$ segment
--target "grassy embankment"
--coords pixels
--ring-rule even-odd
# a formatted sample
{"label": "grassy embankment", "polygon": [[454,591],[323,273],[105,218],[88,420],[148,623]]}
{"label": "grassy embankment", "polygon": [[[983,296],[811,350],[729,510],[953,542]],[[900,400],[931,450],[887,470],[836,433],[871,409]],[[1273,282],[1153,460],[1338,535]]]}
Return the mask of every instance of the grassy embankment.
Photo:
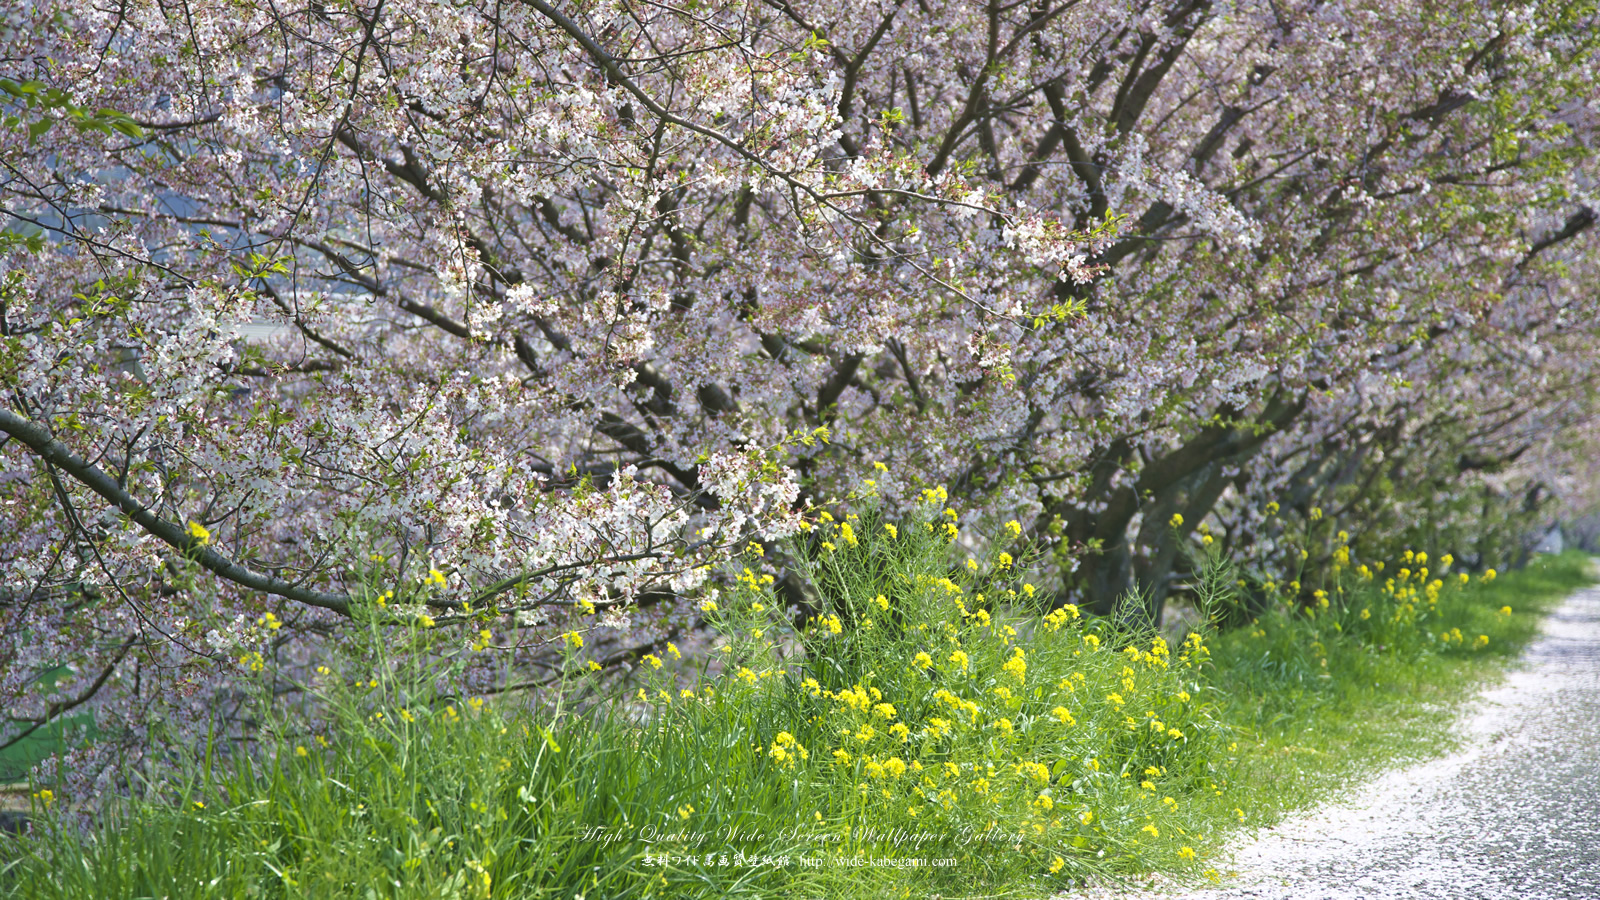
{"label": "grassy embankment", "polygon": [[[934,491],[919,516],[886,524],[866,506],[822,523],[813,576],[833,606],[795,631],[757,570],[702,607],[722,636],[715,666],[677,659],[675,646],[643,661],[628,695],[580,708],[559,696],[535,712],[503,701],[438,695],[434,670],[401,660],[431,657],[451,665],[442,637],[425,627],[369,641],[367,663],[321,670],[308,683],[334,715],[314,730],[281,720],[250,754],[202,753],[135,803],[113,804],[87,833],[67,827],[83,801],[36,785],[37,836],[1,848],[0,895],[52,898],[153,897],[726,897],[1046,896],[1088,878],[1160,871],[1195,880],[1217,877],[1211,861],[1232,829],[1270,822],[1376,767],[1446,748],[1452,706],[1513,658],[1553,601],[1587,581],[1582,556],[1550,557],[1502,578],[1424,571],[1426,560],[1349,560],[1303,604],[1278,595],[1248,624],[1219,633],[1208,627],[1169,642],[1153,634],[1120,634],[1072,609],[1033,610],[1014,527],[1002,528],[984,559],[952,557],[956,528]],[[1238,615],[1235,573],[1213,556],[1198,587],[1203,604],[1218,615]],[[576,631],[567,641],[568,699],[593,678]]]}

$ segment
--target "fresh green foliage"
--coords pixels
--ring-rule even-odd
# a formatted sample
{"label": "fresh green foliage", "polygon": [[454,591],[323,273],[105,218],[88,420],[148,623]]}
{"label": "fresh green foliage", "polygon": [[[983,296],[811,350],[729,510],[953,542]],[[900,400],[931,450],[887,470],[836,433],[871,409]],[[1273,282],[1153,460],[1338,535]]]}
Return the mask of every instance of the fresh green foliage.
{"label": "fresh green foliage", "polygon": [[755,547],[735,591],[706,598],[701,610],[719,638],[704,661],[685,660],[675,645],[642,658],[629,688],[597,701],[608,682],[579,660],[577,634],[555,684],[532,703],[451,694],[458,655],[426,621],[399,636],[374,625],[306,685],[318,718],[292,717],[264,701],[275,672],[258,671],[265,726],[249,745],[218,739],[90,820],[86,804],[47,786],[34,791],[36,834],[6,844],[0,895],[66,900],[96,897],[398,898],[1042,895],[1083,881],[1160,870],[1191,879],[1219,877],[1209,862],[1233,828],[1272,821],[1377,765],[1445,746],[1447,707],[1526,643],[1547,603],[1586,581],[1582,556],[1551,557],[1509,577],[1454,575],[1414,554],[1383,568],[1342,555],[1322,589],[1278,591],[1249,623],[1219,634],[1203,623],[1228,617],[1238,600],[1239,574],[1216,552],[1198,561],[1201,627],[1181,635],[1119,632],[1070,608],[1043,609],[1025,575],[1030,552],[1008,522],[979,558],[951,555],[960,534],[942,491],[928,491],[916,515],[888,522],[869,500],[821,516],[797,547],[822,598],[797,624],[777,598]]}
{"label": "fresh green foliage", "polygon": [[1427,757],[1449,749],[1455,740],[1450,724],[1460,702],[1499,674],[1537,632],[1541,617],[1568,593],[1592,582],[1589,556],[1573,552],[1539,559],[1503,577],[1475,576],[1466,588],[1445,591],[1410,637],[1383,626],[1369,630],[1345,627],[1368,609],[1367,623],[1402,612],[1376,579],[1353,591],[1346,611],[1319,617],[1277,610],[1244,627],[1224,633],[1214,643],[1215,683],[1219,689],[1219,717],[1236,727],[1238,740],[1229,746],[1233,778],[1215,808],[1219,817],[1236,806],[1251,825],[1273,824],[1285,813],[1325,798],[1357,778],[1402,761]]}
{"label": "fresh green foliage", "polygon": [[[26,127],[30,145],[51,130],[59,118],[69,122],[78,130],[109,135],[115,132],[129,138],[137,139],[144,137],[144,129],[125,113],[105,108],[93,110],[74,104],[70,92],[35,81],[18,81],[0,77],[0,128]],[[38,117],[29,119],[24,112]]]}

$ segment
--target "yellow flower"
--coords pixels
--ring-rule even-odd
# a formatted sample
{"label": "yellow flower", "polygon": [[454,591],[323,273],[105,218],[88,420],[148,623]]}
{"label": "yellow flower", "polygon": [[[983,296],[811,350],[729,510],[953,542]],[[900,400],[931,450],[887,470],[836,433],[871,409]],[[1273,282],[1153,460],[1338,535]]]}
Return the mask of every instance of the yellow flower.
{"label": "yellow flower", "polygon": [[1512,608],[1509,606],[1504,606],[1499,610],[1502,615],[1510,616],[1512,613]]}
{"label": "yellow flower", "polygon": [[709,613],[716,612],[718,607],[715,601],[710,599],[706,599],[699,604],[699,609],[703,612]]}
{"label": "yellow flower", "polygon": [[568,645],[574,649],[578,649],[582,648],[584,643],[582,635],[576,632],[569,632],[563,633],[563,638]]}
{"label": "yellow flower", "polygon": [[199,546],[209,545],[211,538],[210,531],[197,522],[191,520],[188,524],[187,529],[188,534],[195,539]]}
{"label": "yellow flower", "polygon": [[948,659],[952,663],[958,666],[964,671],[968,668],[969,662],[969,656],[963,651],[958,649],[952,652]]}
{"label": "yellow flower", "polygon": [[1482,581],[1487,582],[1493,582],[1497,576],[1497,571],[1493,568],[1488,568],[1482,575]]}
{"label": "yellow flower", "polygon": [[1179,528],[1184,524],[1184,520],[1181,514],[1174,513],[1169,520],[1169,526],[1173,528]]}
{"label": "yellow flower", "polygon": [[48,811],[53,803],[55,796],[51,790],[47,789],[42,789],[34,795]]}
{"label": "yellow flower", "polygon": [[896,526],[892,524],[885,524],[883,527],[885,532],[893,539],[897,538],[898,534]]}
{"label": "yellow flower", "polygon": [[652,669],[660,669],[663,664],[660,658],[653,654],[646,654],[641,660],[649,665],[650,665]]}
{"label": "yellow flower", "polygon": [[1059,856],[1054,856],[1049,867],[1049,872],[1052,874],[1057,874],[1063,869],[1065,864],[1063,858]]}
{"label": "yellow flower", "polygon": [[913,662],[914,666],[919,669],[925,669],[929,668],[933,665],[933,661],[930,655],[925,652],[918,652],[915,656]]}
{"label": "yellow flower", "polygon": [[425,614],[418,616],[417,621],[420,626],[424,628],[431,628],[435,626],[435,621],[429,616]]}
{"label": "yellow flower", "polygon": [[1083,642],[1091,647],[1091,649],[1097,649],[1101,643],[1097,635],[1089,634],[1083,636]]}
{"label": "yellow flower", "polygon": [[1179,858],[1186,860],[1191,860],[1195,858],[1195,852],[1190,846],[1182,846],[1178,852]]}
{"label": "yellow flower", "polygon": [[1069,710],[1061,706],[1057,706],[1052,711],[1052,716],[1056,718],[1061,724],[1069,726],[1075,724],[1075,720]]}
{"label": "yellow flower", "polygon": [[1014,655],[1002,665],[1002,669],[1016,679],[1020,683],[1025,682],[1026,666],[1022,649],[1018,646],[1014,651]]}
{"label": "yellow flower", "polygon": [[1160,835],[1159,829],[1153,824],[1148,824],[1140,830],[1149,834],[1154,838],[1158,838]]}
{"label": "yellow flower", "polygon": [[1313,521],[1319,521],[1323,516],[1323,510],[1319,507],[1313,507],[1310,511],[1309,518]]}
{"label": "yellow flower", "polygon": [[597,661],[591,660],[588,663],[588,667],[590,671],[599,671],[603,668]]}
{"label": "yellow flower", "polygon": [[688,819],[695,810],[692,804],[685,804],[680,806],[677,811],[680,818],[685,820]]}
{"label": "yellow flower", "polygon": [[888,610],[889,606],[889,601],[884,595],[880,594],[875,597],[873,602],[879,606],[883,610]]}

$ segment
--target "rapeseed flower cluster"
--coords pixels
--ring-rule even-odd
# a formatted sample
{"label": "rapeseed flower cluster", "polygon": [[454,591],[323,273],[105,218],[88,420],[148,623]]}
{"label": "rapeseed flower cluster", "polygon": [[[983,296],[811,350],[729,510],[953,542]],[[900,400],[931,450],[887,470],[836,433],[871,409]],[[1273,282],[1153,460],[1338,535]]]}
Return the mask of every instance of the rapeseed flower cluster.
{"label": "rapeseed flower cluster", "polygon": [[[1472,637],[1461,630],[1473,584],[1491,584],[1498,575],[1493,568],[1485,569],[1476,580],[1469,572],[1455,571],[1457,561],[1453,555],[1405,548],[1393,559],[1359,558],[1350,533],[1311,515],[1301,544],[1286,541],[1275,549],[1280,575],[1271,575],[1273,563],[1262,563],[1257,578],[1238,578],[1234,615],[1246,618],[1250,638],[1267,643],[1268,661],[1289,661],[1304,654],[1317,669],[1328,669],[1328,644],[1334,639],[1353,639],[1375,651],[1413,654],[1430,650],[1481,649],[1491,643],[1487,635]],[[1262,612],[1286,612],[1290,618],[1270,620],[1283,627],[1270,627]],[[1202,545],[1201,551],[1215,561],[1217,552]],[[1270,503],[1265,510],[1268,517],[1277,513],[1276,507]],[[1281,571],[1283,559],[1289,560],[1288,571]],[[1321,559],[1321,564],[1311,568],[1312,559]]]}
{"label": "rapeseed flower cluster", "polygon": [[[1086,619],[1075,605],[1040,608],[1041,595],[1023,579],[1028,560],[1020,523],[1008,522],[983,558],[948,560],[960,515],[941,488],[923,492],[923,515],[895,523],[882,522],[876,510],[819,512],[811,527],[810,580],[823,600],[794,635],[804,654],[782,661],[772,653],[773,639],[751,642],[752,629],[783,635],[789,627],[768,577],[747,568],[735,579],[737,596],[722,599],[730,611],[707,617],[729,641],[723,673],[676,700],[651,700],[661,715],[684,704],[748,702],[768,691],[786,692],[795,713],[758,744],[763,761],[833,803],[831,820],[884,832],[897,827],[953,833],[993,831],[1013,835],[1041,872],[1062,871],[1073,858],[1093,857],[1151,839],[1149,822],[1175,822],[1179,813],[1161,801],[1204,773],[1211,719],[1196,670],[1209,654],[1202,633],[1189,634],[1178,647],[1155,635],[1128,636]],[[1159,785],[1160,790],[1140,790],[1140,780]]]}

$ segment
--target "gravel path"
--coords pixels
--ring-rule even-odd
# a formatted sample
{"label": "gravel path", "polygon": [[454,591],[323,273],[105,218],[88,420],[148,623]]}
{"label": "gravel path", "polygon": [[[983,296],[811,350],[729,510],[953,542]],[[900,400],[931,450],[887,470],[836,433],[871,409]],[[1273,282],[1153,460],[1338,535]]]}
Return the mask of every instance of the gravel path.
{"label": "gravel path", "polygon": [[1464,900],[1480,898],[1600,898],[1600,588],[1577,592],[1546,619],[1542,633],[1502,685],[1485,692],[1463,725],[1467,741],[1462,752],[1386,774],[1342,804],[1316,809],[1263,832],[1237,852],[1229,869],[1239,873],[1221,886],[1182,895],[1193,900],[1339,900],[1373,898]]}

